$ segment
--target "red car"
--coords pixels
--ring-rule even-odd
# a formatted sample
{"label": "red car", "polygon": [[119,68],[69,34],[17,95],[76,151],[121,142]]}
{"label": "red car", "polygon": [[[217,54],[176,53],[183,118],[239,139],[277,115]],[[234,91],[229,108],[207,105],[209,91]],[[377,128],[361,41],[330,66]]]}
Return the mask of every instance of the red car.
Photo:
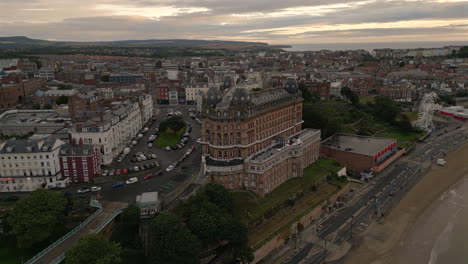
{"label": "red car", "polygon": [[195,150],[195,146],[192,146],[191,149],[191,151]]}
{"label": "red car", "polygon": [[122,172],[123,174],[127,174],[128,172],[128,170],[127,169],[123,169]]}
{"label": "red car", "polygon": [[148,175],[144,177],[144,180],[148,180],[156,176],[152,174],[148,174]]}
{"label": "red car", "polygon": [[122,174],[121,173],[121,169],[117,169],[115,174],[118,175]]}

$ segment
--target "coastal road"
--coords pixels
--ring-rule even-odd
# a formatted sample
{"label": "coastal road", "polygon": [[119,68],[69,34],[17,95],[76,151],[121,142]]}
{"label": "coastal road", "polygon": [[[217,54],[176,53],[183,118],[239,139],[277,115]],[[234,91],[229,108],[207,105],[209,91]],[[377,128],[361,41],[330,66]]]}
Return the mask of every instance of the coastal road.
{"label": "coastal road", "polygon": [[[323,228],[318,231],[316,235],[323,239],[335,232],[341,227],[345,226],[337,233],[334,241],[339,242],[343,241],[349,238],[356,226],[364,222],[371,214],[376,219],[383,220],[388,211],[399,201],[412,186],[414,186],[425,173],[423,169],[428,167],[439,158],[466,140],[466,132],[465,128],[459,128],[457,123],[444,127],[448,131],[441,134],[441,130],[434,132],[425,143],[417,144],[416,149],[411,152],[405,157],[397,161],[371,181],[369,191],[363,195],[354,203],[334,213],[319,225]],[[310,251],[320,246],[310,243],[304,243],[301,249],[297,250],[284,261],[281,263],[323,263],[324,255],[329,252],[322,250],[317,250],[317,254],[306,257]],[[265,259],[275,259],[275,257],[270,256]],[[346,226],[347,220],[351,219],[350,223]],[[381,216],[377,216],[377,212],[380,212]],[[355,215],[359,210],[361,214]]]}

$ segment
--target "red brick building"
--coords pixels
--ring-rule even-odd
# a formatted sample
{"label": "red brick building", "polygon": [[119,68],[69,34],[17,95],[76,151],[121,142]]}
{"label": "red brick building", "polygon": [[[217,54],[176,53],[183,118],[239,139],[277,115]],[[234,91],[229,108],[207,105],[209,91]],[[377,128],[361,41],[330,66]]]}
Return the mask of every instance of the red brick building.
{"label": "red brick building", "polygon": [[169,87],[165,86],[160,86],[156,88],[157,90],[157,95],[158,103],[162,103],[164,102],[168,103],[169,99]]}
{"label": "red brick building", "polygon": [[321,142],[320,153],[333,159],[346,166],[349,171],[360,172],[370,169],[377,172],[382,170],[391,162],[403,154],[404,149],[398,149],[396,140],[394,139],[342,134],[337,134]]}
{"label": "red brick building", "polygon": [[19,102],[23,101],[24,97],[23,87],[22,84],[5,84],[0,86],[0,108],[4,108],[15,107],[18,103]]}
{"label": "red brick building", "polygon": [[94,177],[97,177],[100,173],[100,161],[99,152],[97,148],[92,145],[84,145],[81,140],[79,145],[75,145],[74,143],[70,144],[63,145],[60,151],[59,157],[61,172],[63,178],[70,177],[71,182],[77,183],[78,182],[92,182]]}

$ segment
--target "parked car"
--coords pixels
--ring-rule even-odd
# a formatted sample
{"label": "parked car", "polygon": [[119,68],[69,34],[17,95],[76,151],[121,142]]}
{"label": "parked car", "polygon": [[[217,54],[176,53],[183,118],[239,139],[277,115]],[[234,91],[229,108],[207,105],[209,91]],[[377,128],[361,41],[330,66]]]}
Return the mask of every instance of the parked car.
{"label": "parked car", "polygon": [[80,194],[90,192],[90,188],[86,187],[83,187],[83,188],[77,190],[77,193]]}
{"label": "parked car", "polygon": [[97,186],[93,186],[92,188],[91,186],[91,192],[96,192],[101,191],[101,187]]}
{"label": "parked car", "polygon": [[139,167],[137,166],[135,166],[134,169],[135,173],[136,172],[140,171]]}
{"label": "parked car", "polygon": [[151,157],[154,159],[158,158],[157,157],[157,155],[155,154],[151,154]]}
{"label": "parked car", "polygon": [[164,171],[160,170],[154,175],[158,176],[163,174],[163,172]]}
{"label": "parked car", "polygon": [[115,183],[113,185],[112,183],[112,188],[115,188],[123,186],[125,184],[121,181],[119,181]]}
{"label": "parked car", "polygon": [[173,167],[175,166],[171,165],[167,167],[166,170],[167,172],[168,170],[168,172],[173,170],[175,168]]}
{"label": "parked car", "polygon": [[199,139],[198,137],[197,142],[197,143],[201,143],[202,142],[200,137]]}
{"label": "parked car", "polygon": [[182,149],[183,147],[183,146],[179,144],[175,145],[178,147],[176,148]]}
{"label": "parked car", "polygon": [[165,149],[168,151],[172,150],[171,149],[171,147],[167,146]]}
{"label": "parked car", "polygon": [[117,169],[115,173],[116,175],[120,175],[121,173],[121,169]]}
{"label": "parked car", "polygon": [[192,151],[196,150],[195,149],[195,146],[193,146],[189,149]]}
{"label": "parked car", "polygon": [[108,175],[111,176],[113,176],[115,174],[115,170],[113,169],[110,170]]}
{"label": "parked car", "polygon": [[134,171],[134,169],[135,168],[132,167],[128,168],[128,172],[131,173],[135,172]]}
{"label": "parked car", "polygon": [[152,148],[153,144],[151,143],[150,142],[147,146],[149,147],[147,148]]}
{"label": "parked car", "polygon": [[122,173],[125,174],[129,173],[128,172],[128,170],[126,169],[122,169]]}
{"label": "parked car", "polygon": [[148,180],[155,177],[156,176],[152,174],[148,174],[148,175],[144,177],[144,180]]}
{"label": "parked car", "polygon": [[138,180],[138,178],[137,177],[133,177],[129,179],[126,181],[126,184],[132,184],[137,182]]}
{"label": "parked car", "polygon": [[153,167],[158,167],[160,165],[158,164],[160,163],[156,162],[151,163],[155,166]]}
{"label": "parked car", "polygon": [[140,171],[142,171],[146,169],[143,165],[140,165],[139,167]]}
{"label": "parked car", "polygon": [[145,164],[143,165],[144,169],[149,169],[150,167],[150,165],[149,164]]}
{"label": "parked car", "polygon": [[102,176],[107,176],[109,172],[109,170],[104,170],[102,174]]}

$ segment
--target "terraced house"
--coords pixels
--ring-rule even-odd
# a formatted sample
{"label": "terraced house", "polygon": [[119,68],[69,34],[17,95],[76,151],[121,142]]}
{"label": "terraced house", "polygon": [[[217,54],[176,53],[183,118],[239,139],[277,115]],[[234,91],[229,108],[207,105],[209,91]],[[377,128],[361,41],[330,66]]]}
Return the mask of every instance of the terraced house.
{"label": "terraced house", "polygon": [[294,177],[302,177],[303,169],[319,158],[320,138],[320,131],[311,129],[301,129],[302,121],[302,105],[303,99],[295,81],[290,80],[285,83],[285,87],[248,91],[243,88],[234,87],[224,91],[212,87],[208,92],[202,112],[202,142],[206,173],[214,181],[222,184],[228,189],[245,189],[253,191],[262,196],[268,193],[287,180]]}

